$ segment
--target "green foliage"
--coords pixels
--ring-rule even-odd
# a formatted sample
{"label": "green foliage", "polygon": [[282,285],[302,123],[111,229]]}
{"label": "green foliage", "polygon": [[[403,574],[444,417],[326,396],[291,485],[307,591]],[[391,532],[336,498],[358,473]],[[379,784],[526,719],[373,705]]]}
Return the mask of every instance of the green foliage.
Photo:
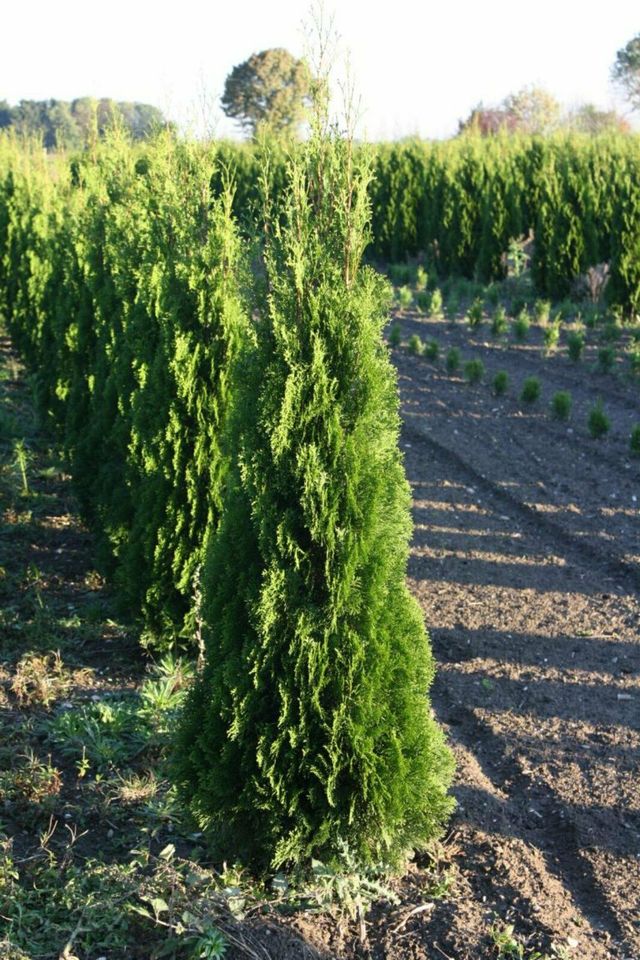
{"label": "green foliage", "polygon": [[305,61],[296,58],[283,48],[272,48],[252,55],[244,62],[235,66],[227,77],[221,103],[223,110],[227,116],[238,121],[242,128],[253,136],[262,130],[276,136],[294,135],[305,116],[312,97],[312,77]]}
{"label": "green foliage", "polygon": [[391,327],[389,335],[389,342],[392,348],[398,348],[401,344],[402,338],[402,334],[400,326],[395,322]]}
{"label": "green foliage", "polygon": [[561,328],[559,319],[557,319],[543,328],[543,337],[546,354],[551,354],[557,346],[560,338],[560,332]]}
{"label": "green foliage", "polygon": [[406,285],[401,287],[397,291],[397,301],[399,306],[403,309],[409,309],[413,303],[413,293],[410,286]]}
{"label": "green foliage", "polygon": [[589,412],[587,424],[590,435],[595,439],[600,438],[610,431],[610,421],[604,410],[602,401],[598,400],[596,404]]}
{"label": "green foliage", "polygon": [[512,324],[512,329],[515,339],[519,342],[524,342],[527,338],[530,329],[531,321],[527,309],[523,308],[514,320]]}
{"label": "green foliage", "polygon": [[320,125],[291,159],[281,225],[264,238],[265,293],[255,304],[256,346],[243,357],[234,380],[235,406],[228,442],[235,453],[218,534],[211,539],[201,578],[205,665],[189,697],[173,763],[181,795],[223,859],[238,857],[259,864],[308,863],[313,858],[331,865],[344,848],[361,865],[401,864],[408,850],[438,832],[452,805],[446,794],[452,761],[431,715],[427,694],[434,669],[420,610],[404,584],[410,533],[410,494],[398,446],[399,418],[395,375],[381,337],[386,318],[385,281],[360,263],[367,238],[369,176],[366,158]]}
{"label": "green foliage", "polygon": [[634,376],[640,375],[640,348],[636,348],[629,351],[629,360],[631,372]]}
{"label": "green foliage", "polygon": [[491,334],[495,337],[503,336],[508,331],[508,322],[505,308],[502,306],[498,306],[493,315],[491,325]]}
{"label": "green foliage", "polygon": [[422,356],[426,347],[418,334],[412,334],[409,338],[407,345],[407,349],[410,354],[416,356]]}
{"label": "green foliage", "polygon": [[624,47],[617,51],[612,71],[612,79],[622,90],[634,109],[640,109],[640,32],[630,40]]}
{"label": "green foliage", "polygon": [[549,321],[550,315],[551,305],[550,301],[538,299],[534,302],[533,311],[534,318],[537,323],[544,325]]}
{"label": "green foliage", "polygon": [[453,373],[459,370],[461,363],[461,354],[459,348],[455,347],[451,347],[446,354],[446,368],[448,373]]}
{"label": "green foliage", "polygon": [[0,266],[0,290],[13,338],[34,371],[36,396],[42,413],[53,421],[73,474],[85,518],[98,538],[101,567],[113,575],[130,610],[143,612],[149,637],[162,637],[164,645],[192,635],[194,580],[202,559],[205,540],[216,524],[227,456],[219,443],[228,401],[228,369],[244,337],[244,314],[240,299],[240,245],[231,216],[231,189],[213,197],[211,184],[217,158],[205,148],[177,143],[166,133],[141,150],[116,137],[80,160],[43,163],[41,153],[21,151],[9,140],[0,142],[6,214],[9,226]]}
{"label": "green foliage", "polygon": [[611,372],[615,363],[616,357],[614,348],[610,346],[600,347],[598,351],[598,366],[600,371],[604,373]]}
{"label": "green foliage", "polygon": [[574,362],[579,362],[584,352],[585,344],[585,337],[583,331],[570,331],[567,337],[567,346],[570,359]]}
{"label": "green foliage", "polygon": [[390,279],[393,284],[398,286],[409,285],[412,280],[412,270],[410,266],[406,264],[391,264],[388,268],[388,274]]}
{"label": "green foliage", "polygon": [[530,403],[534,402],[540,397],[541,389],[541,385],[538,378],[534,376],[525,379],[521,393],[520,398],[523,402]]}
{"label": "green foliage", "polygon": [[430,293],[426,290],[417,293],[416,298],[416,305],[420,312],[427,314],[429,313],[431,306],[432,298]]}
{"label": "green foliage", "polygon": [[466,378],[470,384],[477,384],[482,380],[485,370],[484,365],[481,359],[476,358],[466,362],[464,366],[464,373]]}
{"label": "green foliage", "polygon": [[501,370],[496,373],[493,379],[493,390],[496,396],[501,396],[505,394],[509,385],[509,377],[507,371]]}
{"label": "green foliage", "polygon": [[423,292],[427,289],[429,278],[427,271],[419,264],[416,270],[414,286],[417,292]]}
{"label": "green foliage", "polygon": [[572,399],[571,394],[567,391],[558,391],[553,396],[551,402],[551,407],[553,418],[563,421],[568,420],[571,413],[572,403]]}
{"label": "green foliage", "polygon": [[9,128],[21,137],[39,137],[46,150],[58,149],[79,150],[92,145],[97,138],[103,139],[112,127],[122,127],[134,141],[144,140],[161,129],[170,127],[159,108],[144,103],[118,102],[105,98],[98,100],[84,96],[69,102],[54,99],[42,101],[22,100],[14,107],[0,105],[0,127]]}
{"label": "green foliage", "polygon": [[428,361],[434,362],[438,360],[440,350],[438,342],[432,339],[428,341],[424,346],[424,355]]}
{"label": "green foliage", "polygon": [[629,447],[630,453],[634,456],[640,456],[640,423],[634,425],[631,431],[629,443]]}
{"label": "green foliage", "polygon": [[476,329],[481,325],[484,315],[484,306],[481,298],[475,298],[467,312],[468,323],[471,329]]}
{"label": "green foliage", "polygon": [[429,306],[429,315],[434,318],[437,319],[442,317],[443,305],[443,299],[441,290],[436,287],[431,294]]}

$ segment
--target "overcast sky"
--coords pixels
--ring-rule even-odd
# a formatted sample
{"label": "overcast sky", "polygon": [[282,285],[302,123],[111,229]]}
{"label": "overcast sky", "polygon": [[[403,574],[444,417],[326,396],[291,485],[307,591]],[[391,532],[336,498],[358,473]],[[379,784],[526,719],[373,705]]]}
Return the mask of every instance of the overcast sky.
{"label": "overcast sky", "polygon": [[[369,0],[327,0],[326,9],[335,11],[335,23],[343,48],[349,50],[363,107],[366,134],[375,140],[416,134],[426,137],[448,137],[479,100],[489,105],[526,85],[542,85],[568,106],[589,100],[603,107],[626,108],[613,92],[608,75],[617,50],[640,31],[639,0],[611,0],[590,12],[583,0],[540,0],[523,4],[508,0],[397,1],[376,6]],[[0,99],[71,99],[84,95],[154,103],[179,122],[201,122],[204,112],[218,135],[230,135],[237,127],[221,115],[218,102],[229,70],[252,53],[274,46],[285,47],[298,56],[304,53],[302,22],[308,18],[306,0],[208,0],[180,0],[164,4],[159,0],[110,0],[109,4],[86,0],[7,0],[2,10],[2,50],[0,54]]]}

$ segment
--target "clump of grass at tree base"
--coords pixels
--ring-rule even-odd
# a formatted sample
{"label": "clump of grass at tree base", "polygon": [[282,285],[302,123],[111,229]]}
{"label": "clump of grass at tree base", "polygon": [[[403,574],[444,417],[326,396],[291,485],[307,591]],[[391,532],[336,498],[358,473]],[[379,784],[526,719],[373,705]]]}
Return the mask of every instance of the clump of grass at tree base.
{"label": "clump of grass at tree base", "polygon": [[616,356],[614,348],[610,346],[600,347],[598,351],[598,368],[600,372],[607,373],[611,372],[615,363]]}
{"label": "clump of grass at tree base", "polygon": [[467,311],[467,317],[470,328],[475,329],[481,325],[483,319],[484,313],[483,301],[479,298],[475,298]]}
{"label": "clump of grass at tree base", "polygon": [[566,391],[558,391],[553,396],[551,402],[551,408],[553,417],[558,420],[565,421],[569,418],[572,406],[572,398],[570,392]]}
{"label": "clump of grass at tree base", "polygon": [[523,402],[532,403],[539,399],[541,392],[541,386],[540,381],[537,377],[533,376],[525,379],[521,393],[520,398]]}
{"label": "clump of grass at tree base", "polygon": [[512,326],[513,335],[518,342],[524,342],[527,338],[530,328],[531,322],[527,309],[523,308],[514,320]]}
{"label": "clump of grass at tree base", "polygon": [[495,337],[503,336],[508,331],[508,321],[505,308],[500,304],[496,309],[491,321],[491,334]]}
{"label": "clump of grass at tree base", "polygon": [[594,407],[590,411],[588,415],[587,425],[590,434],[592,438],[597,439],[601,438],[609,432],[611,426],[609,418],[606,414],[601,400],[598,400]]}
{"label": "clump of grass at tree base", "polygon": [[392,348],[398,348],[401,344],[402,338],[402,334],[400,326],[396,323],[393,323],[390,329],[389,336],[389,342]]}
{"label": "clump of grass at tree base", "polygon": [[446,368],[448,373],[453,373],[459,370],[461,363],[461,354],[459,348],[455,347],[451,347],[448,351],[446,357]]}
{"label": "clump of grass at tree base", "polygon": [[632,456],[640,456],[640,423],[633,425],[631,432],[629,443],[629,449]]}
{"label": "clump of grass at tree base", "polygon": [[501,396],[505,394],[509,385],[509,377],[507,372],[503,370],[496,372],[492,383],[494,395]]}
{"label": "clump of grass at tree base", "polygon": [[464,373],[466,378],[470,384],[478,384],[483,378],[485,369],[482,360],[477,357],[466,362],[464,366]]}
{"label": "clump of grass at tree base", "polygon": [[585,344],[585,334],[581,331],[570,331],[567,337],[567,347],[569,356],[572,361],[576,363],[579,362],[584,352]]}
{"label": "clump of grass at tree base", "polygon": [[418,334],[411,334],[407,343],[407,349],[410,354],[416,356],[422,356],[424,352],[425,346],[421,338]]}
{"label": "clump of grass at tree base", "polygon": [[432,339],[427,342],[424,347],[424,355],[426,359],[432,362],[437,361],[439,356],[440,350],[438,342]]}

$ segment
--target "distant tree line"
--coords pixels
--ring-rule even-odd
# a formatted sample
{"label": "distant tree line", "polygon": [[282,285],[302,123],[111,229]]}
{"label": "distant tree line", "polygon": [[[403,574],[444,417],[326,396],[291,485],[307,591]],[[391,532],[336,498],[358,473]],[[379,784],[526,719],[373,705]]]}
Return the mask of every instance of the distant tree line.
{"label": "distant tree line", "polygon": [[509,95],[498,106],[486,106],[481,103],[474,107],[467,118],[459,123],[459,133],[473,133],[488,136],[503,132],[515,134],[536,135],[546,135],[559,131],[573,132],[594,135],[630,132],[631,127],[628,121],[614,110],[603,110],[590,103],[583,104],[567,112],[563,112],[561,105],[550,93],[541,88],[529,87]]}
{"label": "distant tree line", "polygon": [[108,98],[98,99],[82,97],[69,102],[53,99],[39,101],[23,100],[13,107],[5,100],[0,100],[0,129],[10,127],[20,134],[41,136],[45,148],[49,150],[60,148],[81,149],[89,143],[103,137],[106,130],[115,124],[120,124],[129,132],[133,140],[142,140],[155,130],[169,125],[159,108],[148,104],[133,102],[118,102]]}

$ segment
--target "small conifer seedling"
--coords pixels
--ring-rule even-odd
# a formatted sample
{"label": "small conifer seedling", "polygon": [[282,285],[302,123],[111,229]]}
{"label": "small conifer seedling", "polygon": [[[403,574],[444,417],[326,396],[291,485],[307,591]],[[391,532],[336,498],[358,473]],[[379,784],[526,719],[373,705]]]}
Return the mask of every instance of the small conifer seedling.
{"label": "small conifer seedling", "polygon": [[428,283],[428,272],[419,264],[416,270],[415,283],[414,285],[416,292],[422,292],[426,291]]}
{"label": "small conifer seedling", "polygon": [[615,363],[615,351],[613,347],[609,346],[603,346],[598,351],[598,367],[601,372],[606,373],[611,372]]}
{"label": "small conifer seedling", "polygon": [[567,391],[558,391],[552,396],[551,407],[553,417],[561,421],[566,421],[570,416],[572,405],[572,399],[571,394]]}
{"label": "small conifer seedling", "polygon": [[518,314],[512,325],[512,328],[515,339],[519,342],[524,342],[527,338],[530,327],[530,317],[525,307]]}
{"label": "small conifer seedling", "polygon": [[427,360],[434,362],[438,360],[440,350],[439,345],[436,340],[428,340],[424,347],[424,355]]}
{"label": "small conifer seedling", "polygon": [[567,346],[570,359],[574,362],[579,362],[583,354],[585,346],[585,337],[583,332],[579,331],[572,331],[568,334],[567,341]]}
{"label": "small conifer seedling", "polygon": [[397,293],[397,301],[399,306],[403,309],[409,309],[413,302],[413,293],[411,289],[407,284],[398,288]]}
{"label": "small conifer seedling", "polygon": [[522,389],[520,398],[523,402],[532,403],[539,399],[541,391],[541,387],[539,379],[533,376],[525,379]]}
{"label": "small conifer seedling", "polygon": [[443,313],[443,299],[442,294],[439,288],[436,288],[431,294],[429,312],[430,316],[436,319],[442,318]]}
{"label": "small conifer seedling", "polygon": [[558,344],[560,337],[560,322],[558,318],[545,327],[543,333],[544,344],[547,355],[553,353]]}
{"label": "small conifer seedling", "polygon": [[389,334],[389,342],[392,348],[396,348],[400,346],[402,338],[401,330],[400,326],[396,323],[394,323],[391,328]]}
{"label": "small conifer seedling", "polygon": [[456,347],[451,347],[447,353],[446,358],[446,368],[448,373],[454,373],[459,370],[461,363],[461,357],[460,350]]}
{"label": "small conifer seedling", "polygon": [[424,352],[425,346],[420,336],[416,334],[412,334],[409,339],[407,345],[407,349],[410,354],[416,356],[422,356]]}
{"label": "small conifer seedling", "polygon": [[431,306],[431,295],[426,291],[419,291],[416,296],[416,306],[421,313],[428,314]]}
{"label": "small conifer seedling", "polygon": [[509,385],[509,377],[507,371],[501,370],[496,373],[493,379],[493,391],[496,396],[501,396],[505,394]]}
{"label": "small conifer seedling", "polygon": [[551,303],[548,301],[539,299],[534,302],[533,312],[535,321],[541,325],[545,326],[548,322],[550,317]]}
{"label": "small conifer seedling", "polygon": [[476,329],[481,325],[484,314],[483,301],[479,298],[475,298],[469,308],[467,314],[468,322],[471,329]]}
{"label": "small conifer seedling", "polygon": [[484,365],[481,359],[477,358],[465,362],[464,371],[466,378],[470,384],[476,384],[480,382],[484,375]]}
{"label": "small conifer seedling", "polygon": [[500,304],[496,309],[491,321],[491,332],[492,336],[497,337],[503,336],[507,332],[508,326],[507,314],[505,308]]}
{"label": "small conifer seedling", "polygon": [[608,433],[610,429],[610,421],[604,410],[602,400],[598,401],[589,413],[587,424],[590,435],[595,439],[599,439]]}

